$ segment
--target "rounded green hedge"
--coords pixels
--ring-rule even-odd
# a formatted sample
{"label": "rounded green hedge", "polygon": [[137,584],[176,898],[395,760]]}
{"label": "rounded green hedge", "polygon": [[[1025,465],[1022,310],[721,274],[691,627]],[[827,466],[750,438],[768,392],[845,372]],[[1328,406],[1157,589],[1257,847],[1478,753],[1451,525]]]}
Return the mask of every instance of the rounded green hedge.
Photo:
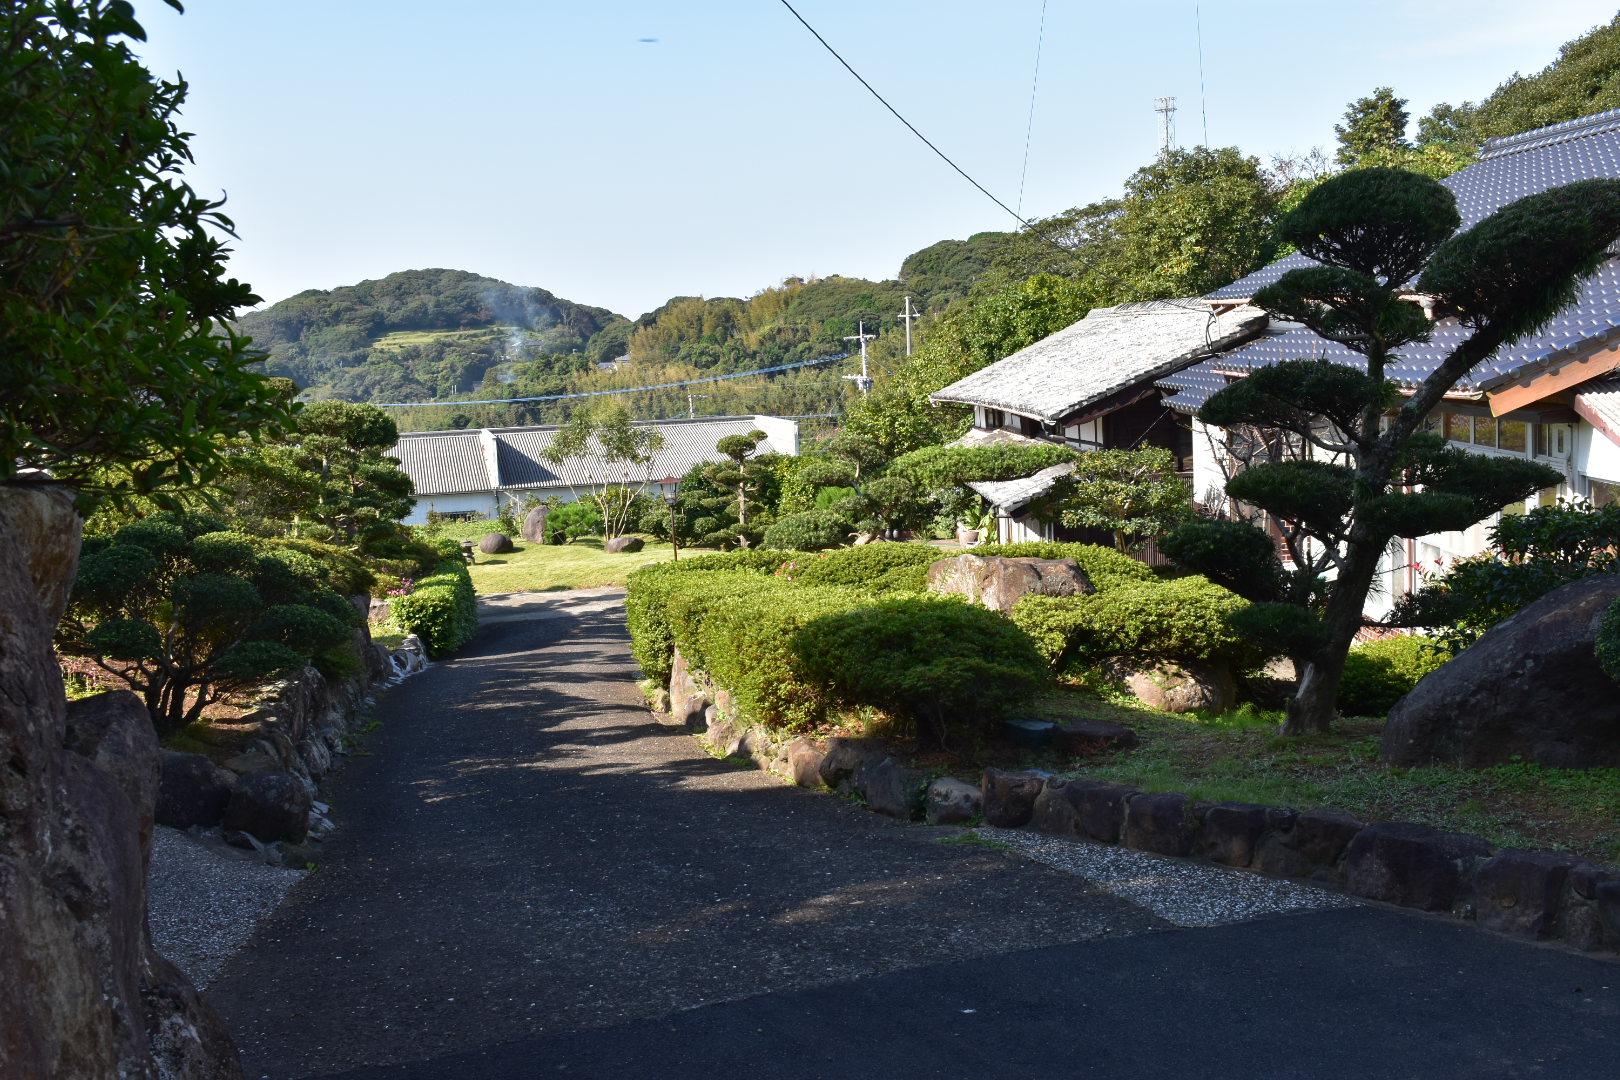
{"label": "rounded green hedge", "polygon": [[1054,668],[1072,659],[1091,661],[1114,656],[1215,661],[1241,667],[1251,666],[1262,659],[1230,624],[1229,617],[1247,606],[1247,601],[1202,577],[1191,576],[1177,579],[1122,583],[1087,597],[1025,596],[1014,607],[1012,618]]}
{"label": "rounded green hedge", "polygon": [[478,622],[476,597],[466,565],[459,556],[440,562],[435,575],[419,580],[410,594],[393,600],[390,606],[393,617],[410,633],[417,634],[422,640],[430,656],[436,658],[452,653],[466,643],[476,631]]}
{"label": "rounded green hedge", "polygon": [[785,515],[774,522],[766,529],[761,542],[762,548],[787,551],[816,551],[837,547],[847,542],[851,529],[850,521],[842,514],[829,510],[810,510]]}
{"label": "rounded green hedge", "polygon": [[926,574],[926,567],[947,555],[929,544],[878,542],[855,547],[838,549],[803,562],[795,568],[794,579],[804,584],[869,587],[896,570],[919,568]]}
{"label": "rounded green hedge", "polygon": [[1383,716],[1426,675],[1450,659],[1451,653],[1436,640],[1416,635],[1404,635],[1357,645],[1347,655],[1338,693],[1339,711],[1348,716]]}

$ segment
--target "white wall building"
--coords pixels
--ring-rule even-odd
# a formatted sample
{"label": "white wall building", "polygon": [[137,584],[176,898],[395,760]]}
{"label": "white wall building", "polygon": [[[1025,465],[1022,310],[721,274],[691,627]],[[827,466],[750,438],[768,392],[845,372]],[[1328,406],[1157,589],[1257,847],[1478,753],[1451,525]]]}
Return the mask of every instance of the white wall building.
{"label": "white wall building", "polygon": [[552,465],[543,454],[562,427],[556,425],[405,433],[391,451],[415,485],[416,502],[406,524],[424,524],[429,512],[484,518],[496,517],[503,503],[518,502],[528,495],[554,495],[565,502],[584,492],[620,483],[636,484],[651,479],[650,493],[662,494],[697,464],[723,460],[714,446],[724,436],[762,431],[767,435],[758,452],[797,455],[800,446],[798,422],[780,417],[757,415],[650,421],[635,426],[657,432],[664,442],[648,468],[631,475],[604,472],[588,457]]}

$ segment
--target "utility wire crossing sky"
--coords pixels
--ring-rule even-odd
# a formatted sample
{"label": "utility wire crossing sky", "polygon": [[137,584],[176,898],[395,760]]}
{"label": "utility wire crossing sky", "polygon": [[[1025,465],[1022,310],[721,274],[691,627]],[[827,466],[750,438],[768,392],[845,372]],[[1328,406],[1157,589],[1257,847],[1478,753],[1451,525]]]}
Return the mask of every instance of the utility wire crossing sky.
{"label": "utility wire crossing sky", "polygon": [[[485,0],[451,5],[413,0],[191,0],[182,16],[157,0],[136,0],[150,39],[138,49],[158,74],[183,73],[192,86],[183,126],[196,133],[190,178],[204,194],[225,193],[240,236],[231,270],[270,301],[416,267],[466,269],[635,316],[676,295],[748,295],[789,275],[894,276],[904,255],[941,239],[1007,227],[1118,193],[1125,178],[1159,151],[1155,98],[1175,96],[1186,118],[1205,101],[1210,145],[1236,145],[1263,160],[1330,144],[1347,101],[1390,84],[1418,117],[1438,101],[1478,100],[1510,75],[1545,67],[1561,43],[1614,16],[1613,6],[1587,0],[1430,0],[1422,5],[1383,0],[1331,5],[1259,0],[1110,5],[826,0],[717,0],[691,6],[630,0],[604,6]],[[801,25],[796,11],[940,154],[907,131]],[[1186,143],[1202,141],[1203,116],[1182,124]]]}

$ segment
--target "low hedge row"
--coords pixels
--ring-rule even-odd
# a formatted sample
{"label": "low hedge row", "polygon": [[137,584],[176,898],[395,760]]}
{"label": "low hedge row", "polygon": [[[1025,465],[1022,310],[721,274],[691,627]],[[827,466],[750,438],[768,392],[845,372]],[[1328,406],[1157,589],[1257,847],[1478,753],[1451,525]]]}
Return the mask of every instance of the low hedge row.
{"label": "low hedge row", "polygon": [[1117,583],[1089,597],[1026,596],[1016,604],[1011,616],[1053,668],[1064,666],[1072,660],[1090,662],[1114,656],[1227,662],[1237,668],[1250,667],[1264,659],[1231,626],[1227,617],[1248,605],[1246,601],[1202,577],[1192,576],[1164,581],[1157,580]]}
{"label": "low hedge row", "polygon": [[937,548],[924,544],[879,542],[856,547],[840,549],[797,563],[791,576],[802,584],[870,587],[897,571],[921,569],[925,578],[927,566],[947,556]]}
{"label": "low hedge row", "polygon": [[633,655],[646,676],[660,683],[667,683],[671,672],[672,655],[675,644],[669,609],[670,599],[679,584],[694,573],[722,570],[744,572],[759,576],[770,575],[795,558],[797,553],[750,549],[728,553],[701,556],[643,567],[629,574],[626,611]]}
{"label": "low hedge row", "polygon": [[430,656],[437,658],[451,653],[470,640],[477,628],[476,598],[470,576],[456,544],[457,556],[443,560],[433,575],[419,580],[410,594],[393,600],[391,606],[392,615],[408,632],[416,634],[422,639]]}

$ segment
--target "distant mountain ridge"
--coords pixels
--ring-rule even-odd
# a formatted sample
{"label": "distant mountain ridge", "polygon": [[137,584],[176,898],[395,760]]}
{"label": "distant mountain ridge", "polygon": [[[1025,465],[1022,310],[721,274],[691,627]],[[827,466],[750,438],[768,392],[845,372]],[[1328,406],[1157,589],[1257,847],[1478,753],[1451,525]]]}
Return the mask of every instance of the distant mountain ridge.
{"label": "distant mountain ridge", "polygon": [[290,377],[314,397],[337,397],[355,400],[413,400],[456,395],[474,390],[497,368],[522,364],[541,358],[589,354],[590,341],[609,328],[629,329],[629,320],[605,308],[575,303],[541,288],[525,287],[457,269],[407,270],[329,290],[309,290],[241,318],[237,327],[268,353],[266,368],[271,374]]}

